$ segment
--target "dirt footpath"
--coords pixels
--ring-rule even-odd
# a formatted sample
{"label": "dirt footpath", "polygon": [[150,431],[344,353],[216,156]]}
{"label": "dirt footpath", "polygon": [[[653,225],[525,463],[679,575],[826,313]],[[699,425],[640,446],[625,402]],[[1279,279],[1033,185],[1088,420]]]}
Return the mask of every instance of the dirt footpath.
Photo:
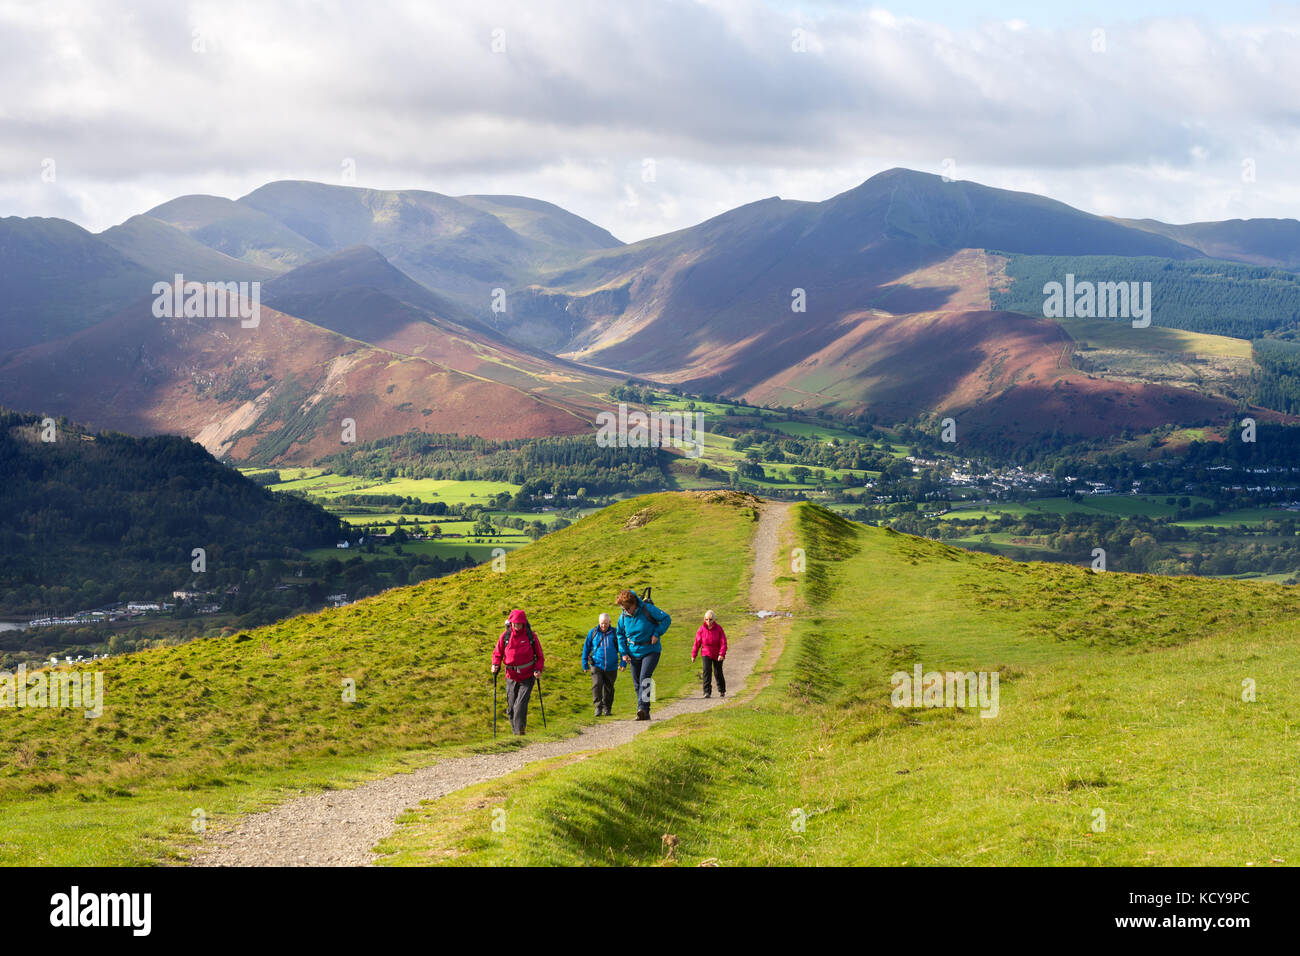
{"label": "dirt footpath", "polygon": [[[601,750],[623,745],[652,725],[685,713],[696,713],[741,697],[765,643],[765,631],[780,626],[781,618],[751,619],[741,640],[732,640],[727,657],[728,699],[692,697],[655,708],[651,722],[638,722],[628,717],[583,728],[576,737],[530,745],[509,753],[450,758],[412,772],[395,774],[348,790],[334,790],[293,799],[270,810],[248,815],[231,830],[209,833],[191,863],[200,866],[330,866],[369,865],[376,859],[371,849],[395,829],[397,817],[426,800],[436,799],[466,787],[508,774],[536,761],[584,751]],[[791,506],[775,502],[764,502],[752,542],[753,572],[748,593],[751,611],[775,609],[780,599],[777,585],[779,550]]]}

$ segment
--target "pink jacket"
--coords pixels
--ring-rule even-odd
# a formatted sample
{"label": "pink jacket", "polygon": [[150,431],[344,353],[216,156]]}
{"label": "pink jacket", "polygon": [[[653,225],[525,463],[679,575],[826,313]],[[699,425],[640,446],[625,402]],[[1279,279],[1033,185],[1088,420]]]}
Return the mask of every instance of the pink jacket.
{"label": "pink jacket", "polygon": [[691,653],[693,658],[702,651],[703,656],[718,660],[724,659],[727,652],[727,644],[725,632],[721,625],[715,622],[712,628],[702,624],[697,631],[693,648]]}
{"label": "pink jacket", "polygon": [[508,623],[521,622],[525,627],[517,636],[509,626],[500,636],[493,652],[492,661],[494,666],[505,665],[505,674],[508,679],[516,681],[525,681],[544,669],[544,657],[540,642],[531,628],[523,611],[516,609],[511,612]]}

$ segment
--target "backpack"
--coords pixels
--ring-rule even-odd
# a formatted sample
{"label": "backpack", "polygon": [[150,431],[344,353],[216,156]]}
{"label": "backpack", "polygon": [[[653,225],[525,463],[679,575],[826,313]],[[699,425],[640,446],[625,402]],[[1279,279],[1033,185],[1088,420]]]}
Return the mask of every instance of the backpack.
{"label": "backpack", "polygon": [[660,619],[655,616],[648,610],[648,606],[651,601],[651,586],[646,586],[641,595],[638,596],[638,602],[637,615],[644,613],[647,618],[653,622],[656,626],[660,623]]}
{"label": "backpack", "polygon": [[638,600],[638,613],[644,612],[648,618],[657,625],[660,621],[647,609],[651,601],[651,587],[647,585]]}

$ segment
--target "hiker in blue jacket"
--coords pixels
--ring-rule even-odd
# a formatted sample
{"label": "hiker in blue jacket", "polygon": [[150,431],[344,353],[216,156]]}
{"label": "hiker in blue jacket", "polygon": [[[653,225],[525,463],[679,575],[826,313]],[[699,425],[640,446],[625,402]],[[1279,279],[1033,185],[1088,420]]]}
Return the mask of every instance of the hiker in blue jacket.
{"label": "hiker in blue jacket", "polygon": [[636,720],[650,720],[652,675],[659,661],[662,648],[661,638],[671,624],[670,615],[654,606],[651,602],[641,600],[633,590],[625,589],[619,592],[617,604],[623,609],[616,627],[619,653],[630,668],[637,689],[638,705]]}
{"label": "hiker in blue jacket", "polygon": [[584,671],[591,670],[593,701],[596,717],[610,715],[614,692],[614,686],[618,671],[626,666],[620,660],[617,635],[608,613],[602,613],[599,617],[597,626],[591,629],[586,638],[582,654],[582,666]]}

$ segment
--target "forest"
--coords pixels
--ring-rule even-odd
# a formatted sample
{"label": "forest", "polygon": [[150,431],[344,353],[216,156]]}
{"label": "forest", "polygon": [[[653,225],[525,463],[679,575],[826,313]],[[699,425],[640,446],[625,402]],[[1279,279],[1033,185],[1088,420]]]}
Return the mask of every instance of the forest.
{"label": "forest", "polygon": [[[139,438],[108,432],[90,432],[62,419],[43,428],[40,417],[0,409],[0,617],[15,620],[70,615],[129,602],[174,602],[178,605],[168,618],[142,618],[128,628],[102,623],[0,632],[0,654],[31,653],[100,646],[117,636],[117,649],[131,649],[148,633],[196,633],[214,625],[253,626],[321,607],[330,593],[347,592],[351,599],[456,570],[469,564],[465,559],[407,555],[393,558],[313,561],[304,552],[333,545],[349,533],[339,518],[300,498],[270,492],[216,461],[203,447],[175,435]],[[196,607],[221,606],[217,616],[200,619]],[[175,601],[175,589],[204,595],[193,601]]]}
{"label": "forest", "polygon": [[1208,260],[1183,261],[1149,257],[1087,256],[1045,256],[1010,254],[1005,268],[1011,282],[1008,289],[992,292],[993,308],[1043,316],[1045,283],[1063,282],[1067,274],[1092,282],[1151,282],[1153,325],[1253,340],[1266,336],[1300,330],[1300,276],[1280,269]]}
{"label": "forest", "polygon": [[472,480],[504,481],[523,486],[520,492],[521,504],[532,496],[546,494],[591,496],[658,490],[669,485],[665,469],[670,454],[663,449],[599,447],[591,436],[506,440],[492,440],[479,437],[413,432],[360,445],[346,452],[320,459],[316,464],[337,474],[379,478],[405,477],[463,481]]}

